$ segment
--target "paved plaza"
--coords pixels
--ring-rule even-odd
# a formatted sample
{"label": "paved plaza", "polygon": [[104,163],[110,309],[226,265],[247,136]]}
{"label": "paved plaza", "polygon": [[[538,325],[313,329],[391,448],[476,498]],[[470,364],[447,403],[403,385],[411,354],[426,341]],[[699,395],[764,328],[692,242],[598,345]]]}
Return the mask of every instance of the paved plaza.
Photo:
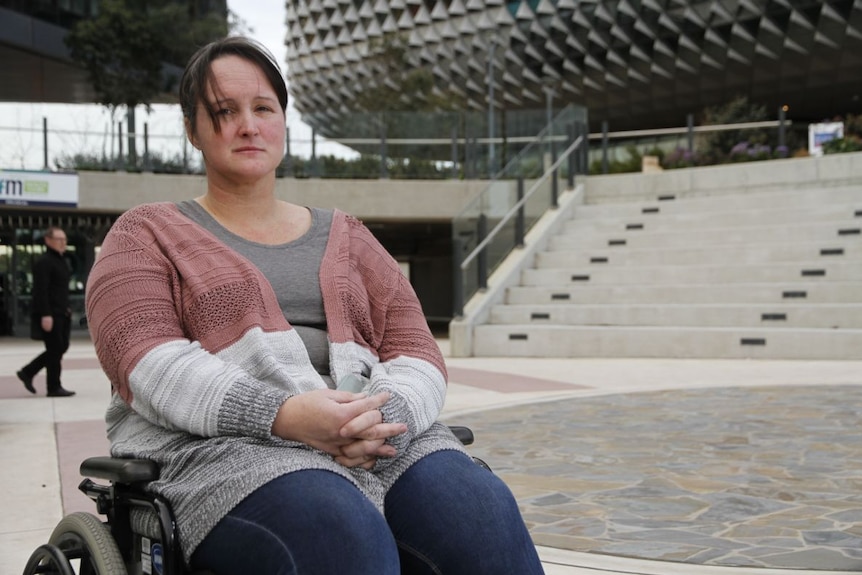
{"label": "paved plaza", "polygon": [[[862,571],[862,436],[859,431],[862,408],[862,361],[822,361],[449,358],[450,388],[443,419],[448,423],[472,426],[477,438],[470,452],[486,461],[514,490],[549,575],[624,573],[652,575],[716,575],[841,574]],[[46,398],[43,374],[34,381],[39,395],[28,394],[13,373],[41,349],[38,342],[0,338],[0,458],[4,513],[0,517],[0,573],[20,573],[31,551],[45,540],[64,513],[95,510],[91,502],[76,490],[80,460],[107,452],[102,416],[110,391],[88,338],[75,339],[65,361],[64,385],[78,392],[74,398]]]}

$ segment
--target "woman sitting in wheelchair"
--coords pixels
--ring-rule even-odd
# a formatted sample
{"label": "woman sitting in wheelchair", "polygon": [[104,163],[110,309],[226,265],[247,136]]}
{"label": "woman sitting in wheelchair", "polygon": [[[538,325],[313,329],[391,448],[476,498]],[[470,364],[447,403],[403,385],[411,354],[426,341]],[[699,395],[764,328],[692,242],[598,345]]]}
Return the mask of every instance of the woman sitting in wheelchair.
{"label": "woman sitting in wheelchair", "polygon": [[[225,574],[489,574],[541,574],[542,568],[513,496],[501,480],[473,462],[446,426],[437,422],[447,387],[445,364],[410,285],[396,263],[360,221],[340,211],[305,207],[277,200],[275,171],[284,153],[287,91],[278,65],[263,47],[243,37],[230,37],[205,46],[192,57],[181,80],[180,98],[188,140],[201,151],[206,168],[206,191],[194,200],[143,205],[125,212],[107,235],[87,286],[87,316],[99,359],[114,388],[106,416],[112,456],[152,458],[161,466],[161,477],[149,487],[172,503],[186,562],[193,568]],[[361,389],[340,387],[339,382],[360,382]]]}

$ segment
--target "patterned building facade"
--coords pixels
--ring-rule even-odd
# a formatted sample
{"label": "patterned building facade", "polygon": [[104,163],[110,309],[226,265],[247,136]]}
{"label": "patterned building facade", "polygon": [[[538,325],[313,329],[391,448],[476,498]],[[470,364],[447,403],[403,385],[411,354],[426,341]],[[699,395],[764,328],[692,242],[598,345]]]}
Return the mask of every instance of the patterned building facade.
{"label": "patterned building facade", "polygon": [[338,119],[357,110],[358,95],[386,81],[397,86],[397,79],[374,58],[374,43],[394,34],[407,43],[409,66],[432,71],[436,93],[456,93],[470,110],[486,110],[492,94],[495,110],[543,109],[550,89],[556,107],[569,103],[586,106],[593,130],[605,120],[614,130],[683,126],[687,116],[743,95],[771,111],[787,104],[791,120],[816,121],[862,110],[862,0],[519,0],[287,0],[287,73],[294,103],[306,121],[325,135],[338,137]]}

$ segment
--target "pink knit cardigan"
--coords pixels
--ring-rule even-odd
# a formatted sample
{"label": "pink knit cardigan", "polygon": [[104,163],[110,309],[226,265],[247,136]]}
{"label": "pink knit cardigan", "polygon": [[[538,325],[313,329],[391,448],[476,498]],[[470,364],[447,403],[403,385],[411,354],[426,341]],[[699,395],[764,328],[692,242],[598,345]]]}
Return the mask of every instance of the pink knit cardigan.
{"label": "pink knit cardigan", "polygon": [[256,487],[286,472],[310,468],[329,469],[354,481],[379,507],[385,492],[402,471],[422,456],[441,449],[462,449],[444,427],[436,422],[445,398],[446,374],[443,358],[430,332],[415,293],[393,259],[358,220],[336,210],[320,270],[320,279],[329,340],[331,376],[336,381],[351,373],[366,377],[368,394],[387,391],[393,396],[381,410],[386,421],[406,422],[408,432],[391,440],[400,456],[379,462],[372,472],[342,468],[326,454],[272,437],[270,429],[278,408],[290,396],[326,386],[312,366],[301,339],[284,318],[271,285],[256,267],[180,212],[174,203],[158,203],[136,207],[119,218],[103,243],[88,280],[85,300],[89,325],[99,360],[115,391],[106,416],[113,455],[155,458],[162,466],[162,478],[152,487],[173,502],[187,557],[221,517]]}

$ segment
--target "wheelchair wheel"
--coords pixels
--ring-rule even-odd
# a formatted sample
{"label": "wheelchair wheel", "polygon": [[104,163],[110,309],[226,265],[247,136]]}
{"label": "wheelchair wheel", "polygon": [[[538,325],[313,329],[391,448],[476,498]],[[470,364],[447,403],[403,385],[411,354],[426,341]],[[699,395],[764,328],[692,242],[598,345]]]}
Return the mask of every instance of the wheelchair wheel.
{"label": "wheelchair wheel", "polygon": [[78,560],[78,575],[126,575],[127,571],[123,558],[109,529],[100,519],[89,513],[77,512],[66,516],[58,524],[53,531],[49,539],[49,544],[54,546],[61,550],[70,561]]}
{"label": "wheelchair wheel", "polygon": [[37,575],[41,574],[52,575],[75,575],[73,568],[69,561],[60,549],[52,545],[46,544],[36,549],[31,555],[22,575]]}

